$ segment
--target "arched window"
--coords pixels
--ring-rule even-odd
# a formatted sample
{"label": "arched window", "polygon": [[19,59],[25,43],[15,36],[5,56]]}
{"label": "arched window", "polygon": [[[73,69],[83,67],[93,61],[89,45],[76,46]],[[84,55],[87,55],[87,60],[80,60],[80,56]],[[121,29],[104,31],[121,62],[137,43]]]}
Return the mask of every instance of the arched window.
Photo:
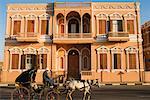
{"label": "arched window", "polygon": [[63,36],[65,31],[63,30],[65,29],[64,24],[64,15],[61,13],[60,12],[57,16],[57,20],[58,28],[58,34],[62,36]]}
{"label": "arched window", "polygon": [[59,48],[57,52],[57,64],[58,70],[64,70],[65,68],[65,54],[66,52],[64,48]]}
{"label": "arched window", "polygon": [[81,25],[80,26],[81,20],[81,18],[79,13],[75,11],[72,11],[68,13],[66,17],[66,18],[68,25],[68,33],[77,33],[81,32],[80,29],[81,31],[80,27]]}
{"label": "arched window", "polygon": [[87,12],[86,14],[84,14],[82,18],[83,20],[83,33],[90,33],[90,25],[91,27],[90,23],[91,17]]}
{"label": "arched window", "polygon": [[81,69],[84,70],[90,70],[91,68],[91,61],[90,50],[88,48],[84,48],[81,50],[82,58],[82,65]]}

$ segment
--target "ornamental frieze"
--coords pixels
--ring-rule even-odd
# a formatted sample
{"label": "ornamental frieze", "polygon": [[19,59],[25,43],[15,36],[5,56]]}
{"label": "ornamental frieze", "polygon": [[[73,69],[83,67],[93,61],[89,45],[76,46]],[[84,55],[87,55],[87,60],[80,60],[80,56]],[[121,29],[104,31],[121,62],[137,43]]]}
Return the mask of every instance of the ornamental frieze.
{"label": "ornamental frieze", "polygon": [[104,5],[94,5],[94,7],[92,8],[97,9],[134,9],[134,6],[132,5],[111,5],[113,4],[109,5],[108,4],[106,5],[102,4]]}
{"label": "ornamental frieze", "polygon": [[52,7],[47,7],[49,8],[45,7],[41,7],[43,8],[39,7],[41,8],[37,7],[31,8],[33,7],[27,8],[22,8],[18,7],[20,8],[8,8],[8,11],[30,11],[43,10],[52,10]]}

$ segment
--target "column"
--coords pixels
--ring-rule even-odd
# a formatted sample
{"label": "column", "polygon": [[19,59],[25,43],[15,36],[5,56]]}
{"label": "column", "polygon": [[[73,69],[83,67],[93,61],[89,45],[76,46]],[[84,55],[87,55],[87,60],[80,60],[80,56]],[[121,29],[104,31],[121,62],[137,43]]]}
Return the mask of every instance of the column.
{"label": "column", "polygon": [[96,59],[97,59],[96,55],[95,46],[91,44],[91,71],[95,71],[94,72],[96,71]]}
{"label": "column", "polygon": [[111,68],[110,65],[111,67],[111,65],[110,61],[111,63],[110,59],[111,55],[110,52],[111,51],[107,52],[107,64],[109,72],[110,72]]}
{"label": "column", "polygon": [[96,35],[100,34],[99,33],[99,20],[97,18],[96,20],[97,27],[97,31]]}
{"label": "column", "polygon": [[39,29],[38,17],[36,17],[35,22],[35,32],[34,33],[38,35],[38,27]]}
{"label": "column", "polygon": [[14,19],[12,17],[11,24],[11,35],[13,35],[14,23]]}
{"label": "column", "polygon": [[21,70],[20,65],[21,67],[21,54],[19,54],[19,61],[18,66],[18,70]]}

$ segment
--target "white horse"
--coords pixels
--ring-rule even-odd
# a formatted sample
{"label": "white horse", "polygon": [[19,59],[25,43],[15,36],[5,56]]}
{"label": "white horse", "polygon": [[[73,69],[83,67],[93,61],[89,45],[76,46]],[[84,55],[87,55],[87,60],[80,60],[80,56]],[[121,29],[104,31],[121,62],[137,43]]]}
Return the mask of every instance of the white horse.
{"label": "white horse", "polygon": [[74,80],[68,81],[66,83],[67,88],[66,86],[67,90],[68,88],[68,94],[67,92],[66,100],[68,100],[68,96],[70,99],[71,100],[72,100],[72,95],[71,97],[72,94],[76,89],[80,91],[84,91],[83,100],[86,100],[86,96],[89,96],[87,97],[88,99],[89,100],[90,100],[91,90],[91,86],[93,85],[100,86],[100,83],[99,85],[98,80],[93,81],[87,80],[89,81],[82,81],[76,80],[72,79]]}

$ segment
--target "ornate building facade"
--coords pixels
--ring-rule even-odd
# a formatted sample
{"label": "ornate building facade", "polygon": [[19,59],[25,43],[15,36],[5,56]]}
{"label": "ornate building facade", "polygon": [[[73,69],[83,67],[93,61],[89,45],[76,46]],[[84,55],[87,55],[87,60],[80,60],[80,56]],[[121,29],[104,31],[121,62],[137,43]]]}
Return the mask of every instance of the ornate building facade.
{"label": "ornate building facade", "polygon": [[149,82],[148,75],[149,77],[150,73],[146,74],[144,70],[143,63],[142,37],[140,29],[140,12],[139,3],[135,2],[69,2],[62,3],[58,2],[53,3],[45,4],[9,4],[7,7],[7,19],[5,49],[5,55],[4,66],[2,69],[2,82],[13,83],[16,77],[23,71],[32,67],[38,68],[36,79],[37,82],[42,82],[42,74],[45,69],[52,70],[52,76],[55,77],[59,75],[65,75],[66,78],[71,77],[84,80],[91,79],[98,79],[102,83],[134,83],[146,81]]}

